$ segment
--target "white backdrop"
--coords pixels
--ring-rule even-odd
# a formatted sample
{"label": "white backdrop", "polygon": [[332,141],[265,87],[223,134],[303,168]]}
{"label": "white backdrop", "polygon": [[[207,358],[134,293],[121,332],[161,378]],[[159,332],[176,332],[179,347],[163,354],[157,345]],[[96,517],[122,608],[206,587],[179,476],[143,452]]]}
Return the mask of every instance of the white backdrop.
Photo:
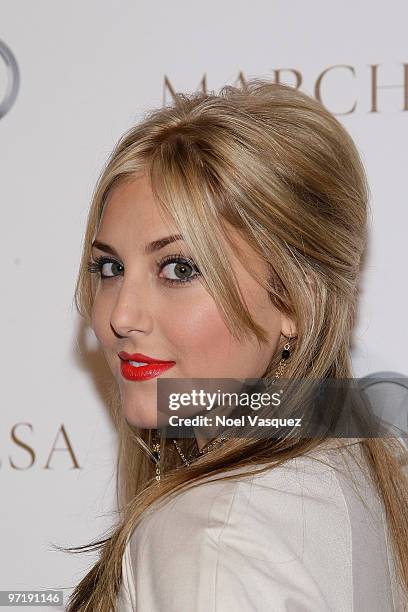
{"label": "white backdrop", "polygon": [[[81,545],[102,534],[114,518],[115,437],[102,399],[106,389],[105,368],[97,352],[94,335],[83,328],[72,303],[88,206],[97,175],[118,137],[148,109],[171,99],[165,77],[176,91],[192,91],[200,87],[204,76],[211,91],[242,77],[264,76],[294,85],[301,78],[300,89],[320,99],[340,119],[356,141],[366,166],[372,191],[372,219],[369,251],[363,282],[353,362],[356,376],[383,371],[408,374],[406,347],[408,343],[406,278],[408,209],[406,200],[408,92],[407,3],[402,1],[374,3],[370,0],[344,0],[340,2],[279,0],[271,1],[208,0],[204,3],[118,0],[59,1],[51,0],[0,0],[0,44],[5,43],[17,62],[20,80],[16,99],[0,119],[0,176],[2,275],[2,373],[3,405],[0,413],[1,543],[0,590],[65,588],[65,598],[96,558],[91,554],[75,556],[53,551],[50,544]],[[12,78],[9,61],[0,55],[0,106],[6,104]]]}

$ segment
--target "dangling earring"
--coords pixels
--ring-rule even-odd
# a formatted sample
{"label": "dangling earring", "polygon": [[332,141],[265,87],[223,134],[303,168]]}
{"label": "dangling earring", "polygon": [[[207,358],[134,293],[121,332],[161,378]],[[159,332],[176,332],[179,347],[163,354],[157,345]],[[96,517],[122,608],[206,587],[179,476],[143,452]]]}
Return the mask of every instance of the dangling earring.
{"label": "dangling earring", "polygon": [[285,369],[288,360],[290,356],[290,345],[291,335],[289,335],[289,338],[287,343],[285,343],[284,347],[281,354],[281,359],[278,365],[278,367],[275,373],[275,378],[280,378],[282,375]]}

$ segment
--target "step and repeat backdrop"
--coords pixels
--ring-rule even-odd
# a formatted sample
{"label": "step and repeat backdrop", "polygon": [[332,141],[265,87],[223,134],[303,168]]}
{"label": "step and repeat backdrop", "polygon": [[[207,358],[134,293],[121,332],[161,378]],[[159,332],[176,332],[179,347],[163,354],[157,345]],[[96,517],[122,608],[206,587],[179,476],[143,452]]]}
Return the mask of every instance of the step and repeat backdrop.
{"label": "step and repeat backdrop", "polygon": [[54,550],[53,545],[75,546],[101,536],[114,520],[116,437],[105,405],[110,383],[92,331],[86,328],[74,309],[73,297],[88,207],[97,176],[118,138],[150,108],[170,102],[174,91],[214,90],[258,75],[292,85],[321,100],[351,133],[361,153],[371,186],[370,240],[361,289],[359,316],[354,338],[353,361],[356,376],[407,375],[407,227],[408,50],[406,32],[408,8],[404,1],[374,3],[369,0],[328,3],[322,0],[309,3],[292,0],[260,1],[154,2],[146,0],[31,1],[0,0],[0,180],[2,272],[1,276],[2,366],[2,405],[0,413],[1,551],[0,590],[64,589],[64,600],[96,558],[93,554],[71,555]]}

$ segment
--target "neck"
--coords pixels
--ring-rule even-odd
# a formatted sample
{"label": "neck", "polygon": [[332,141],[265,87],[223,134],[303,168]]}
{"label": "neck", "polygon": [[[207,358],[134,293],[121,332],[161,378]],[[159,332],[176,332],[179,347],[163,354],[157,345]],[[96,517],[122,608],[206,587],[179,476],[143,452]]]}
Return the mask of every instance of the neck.
{"label": "neck", "polygon": [[206,437],[203,433],[198,427],[194,427],[194,432],[198,448],[201,451],[202,448],[207,444],[210,439],[208,437],[208,432]]}
{"label": "neck", "polygon": [[194,432],[198,448],[201,451],[203,447],[217,437],[218,437],[219,433],[218,428],[214,428],[214,431],[210,431],[209,427],[202,428],[198,427],[194,427]]}

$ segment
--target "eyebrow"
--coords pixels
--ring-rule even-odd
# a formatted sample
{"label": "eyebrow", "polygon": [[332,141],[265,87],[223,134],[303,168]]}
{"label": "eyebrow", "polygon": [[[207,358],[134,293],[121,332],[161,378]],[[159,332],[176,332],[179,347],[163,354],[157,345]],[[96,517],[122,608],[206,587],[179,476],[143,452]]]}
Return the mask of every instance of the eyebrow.
{"label": "eyebrow", "polygon": [[[154,241],[146,245],[145,244],[144,252],[146,255],[157,251],[163,248],[169,244],[176,241],[180,240],[184,240],[180,234],[173,234]],[[115,249],[111,246],[98,240],[94,240],[91,247],[94,247],[118,257],[120,256]]]}

